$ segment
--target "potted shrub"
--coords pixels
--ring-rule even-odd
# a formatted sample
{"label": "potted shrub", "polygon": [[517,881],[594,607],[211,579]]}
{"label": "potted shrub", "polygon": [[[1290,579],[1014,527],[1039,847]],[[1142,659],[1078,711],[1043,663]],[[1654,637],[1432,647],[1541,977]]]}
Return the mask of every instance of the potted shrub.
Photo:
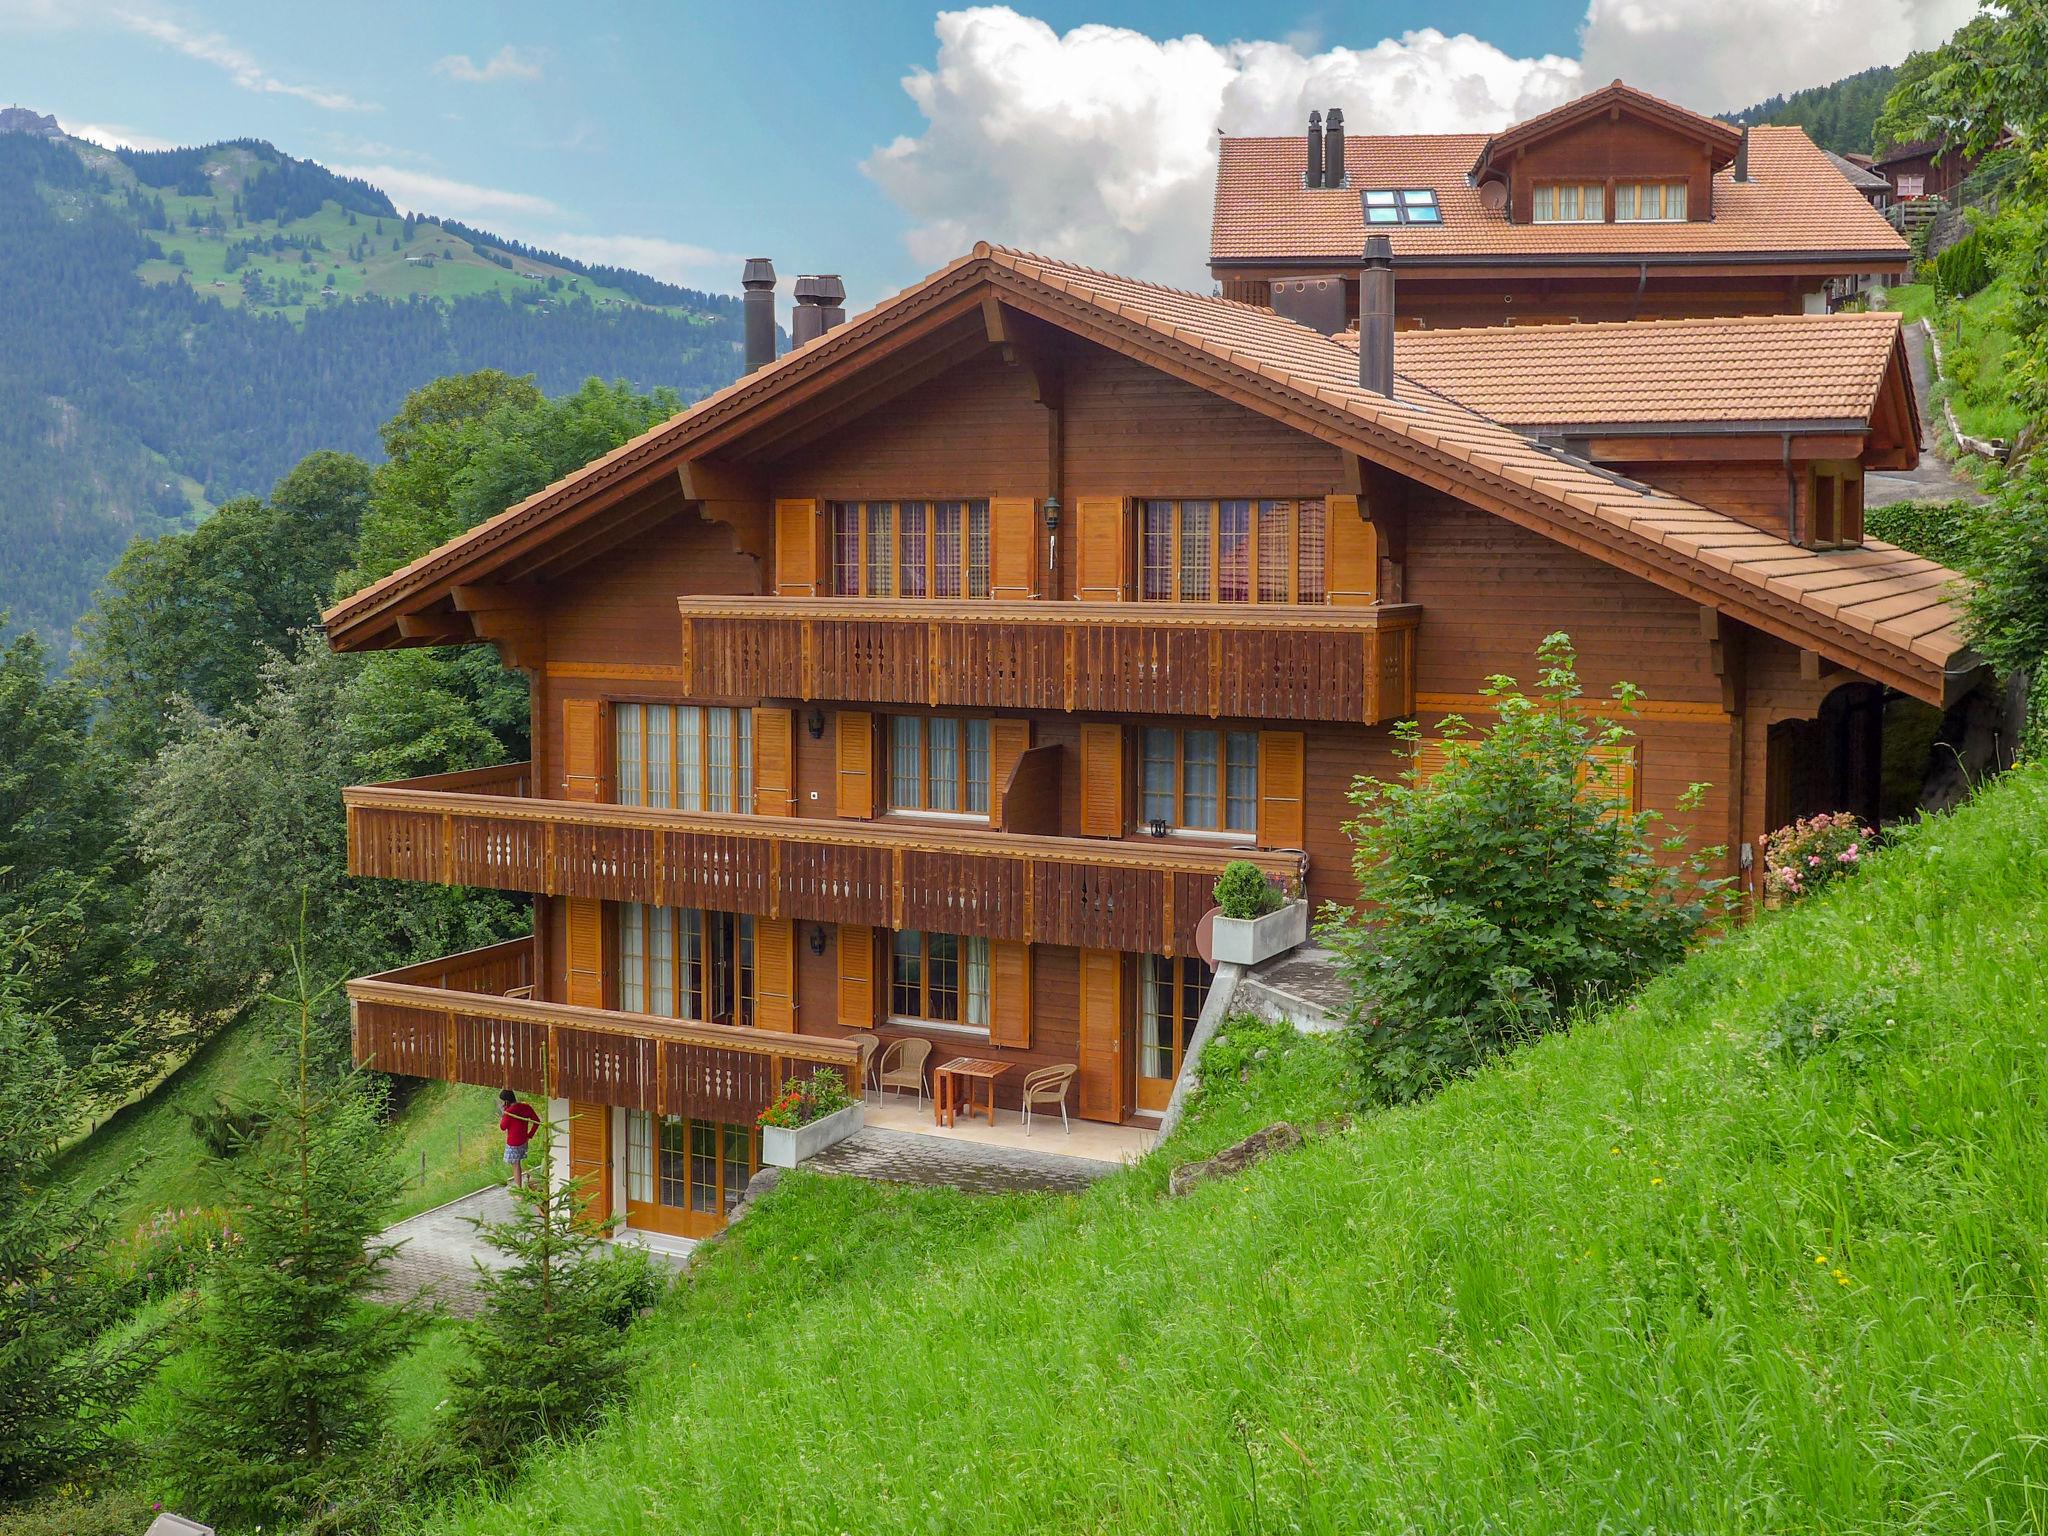
{"label": "potted shrub", "polygon": [[1835,880],[1856,872],[1878,834],[1849,812],[1822,813],[1767,834],[1760,842],[1766,868],[1765,895],[1767,907],[1786,906],[1820,891]]}
{"label": "potted shrub", "polygon": [[762,1164],[790,1169],[859,1131],[864,1123],[863,1103],[849,1092],[841,1074],[834,1068],[821,1068],[807,1078],[790,1083],[757,1118],[762,1131]]}
{"label": "potted shrub", "polygon": [[1254,964],[1298,946],[1306,940],[1308,929],[1308,902],[1291,900],[1256,865],[1240,859],[1226,866],[1213,889],[1219,910],[1212,927],[1212,950],[1216,963]]}

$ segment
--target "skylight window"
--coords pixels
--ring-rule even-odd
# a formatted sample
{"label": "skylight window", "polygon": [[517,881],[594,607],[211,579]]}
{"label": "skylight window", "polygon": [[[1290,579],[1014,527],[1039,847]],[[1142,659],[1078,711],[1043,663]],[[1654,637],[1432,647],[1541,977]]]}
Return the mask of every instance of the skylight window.
{"label": "skylight window", "polygon": [[1374,188],[1365,190],[1360,194],[1365,223],[1370,227],[1400,224],[1436,225],[1441,223],[1441,215],[1433,189]]}

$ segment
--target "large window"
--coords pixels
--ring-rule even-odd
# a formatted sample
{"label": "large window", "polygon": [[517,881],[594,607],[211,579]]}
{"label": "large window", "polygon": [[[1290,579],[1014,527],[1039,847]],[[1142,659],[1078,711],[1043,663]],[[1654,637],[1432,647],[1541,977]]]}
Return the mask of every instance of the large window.
{"label": "large window", "polygon": [[1258,733],[1146,728],[1141,733],[1141,819],[1175,829],[1251,834],[1256,831],[1258,790]]}
{"label": "large window", "polygon": [[989,596],[990,514],[987,500],[892,501],[831,503],[834,591],[842,596],[959,599],[983,599]]}
{"label": "large window", "polygon": [[684,1019],[752,1025],[755,1020],[754,920],[751,916],[623,903],[619,908],[617,959],[619,1000],[622,1011]]}
{"label": "large window", "polygon": [[1365,189],[1360,196],[1363,212],[1367,225],[1416,224],[1437,224],[1441,222],[1440,211],[1433,189]]}
{"label": "large window", "polygon": [[989,812],[990,724],[985,719],[897,716],[890,719],[890,806],[896,810],[932,811],[984,816]]}
{"label": "large window", "polygon": [[617,802],[623,804],[682,810],[749,813],[753,810],[752,712],[746,709],[613,702],[612,706]]}
{"label": "large window", "polygon": [[1325,508],[1322,500],[1148,499],[1140,504],[1141,599],[1160,602],[1315,603],[1325,602]]}
{"label": "large window", "polygon": [[1684,221],[1687,217],[1687,184],[1680,182],[1619,183],[1614,190],[1615,219],[1624,222]]}
{"label": "large window", "polygon": [[1602,183],[1550,183],[1533,187],[1532,218],[1533,222],[1602,222],[1604,218],[1604,191]]}
{"label": "large window", "polygon": [[988,1027],[989,971],[986,938],[901,930],[891,935],[890,1013],[893,1018],[909,1021],[954,1024],[984,1030]]}

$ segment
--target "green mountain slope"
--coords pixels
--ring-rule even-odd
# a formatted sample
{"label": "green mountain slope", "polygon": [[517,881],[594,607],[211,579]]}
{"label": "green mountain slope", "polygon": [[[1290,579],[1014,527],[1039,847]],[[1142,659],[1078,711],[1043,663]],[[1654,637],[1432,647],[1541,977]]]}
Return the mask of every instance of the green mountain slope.
{"label": "green mountain slope", "polygon": [[797,1175],[741,1225],[648,1325],[649,1362],[618,1421],[570,1448],[543,1450],[515,1486],[423,1517],[429,1531],[1128,1532],[1979,1532],[2038,1528],[2048,1365],[2040,1324],[2048,1274],[2048,865],[2048,769],[2015,772],[1960,812],[1907,831],[1857,879],[1703,952],[1627,1006],[1531,1047],[1425,1105],[1377,1113],[1180,1201],[1161,1198],[1168,1166],[1279,1114],[1306,1124],[1331,1110],[1340,1045],[1233,1031],[1177,1147],[1075,1199],[992,1204]]}
{"label": "green mountain slope", "polygon": [[737,375],[740,341],[738,301],[537,252],[453,222],[400,216],[381,191],[251,140],[171,152],[112,152],[54,133],[26,112],[9,118],[30,131],[0,131],[0,438],[0,608],[62,649],[96,582],[130,539],[186,524],[229,497],[261,493],[310,450],[327,446],[374,457],[377,427],[414,387],[442,375],[489,366],[534,376],[549,393],[567,392],[592,375],[699,396]]}
{"label": "green mountain slope", "polygon": [[1831,83],[1773,97],[1747,109],[1726,115],[1728,121],[1741,125],[1794,125],[1803,127],[1815,143],[1838,154],[1873,153],[1874,125],[1898,73],[1894,66],[1877,66]]}

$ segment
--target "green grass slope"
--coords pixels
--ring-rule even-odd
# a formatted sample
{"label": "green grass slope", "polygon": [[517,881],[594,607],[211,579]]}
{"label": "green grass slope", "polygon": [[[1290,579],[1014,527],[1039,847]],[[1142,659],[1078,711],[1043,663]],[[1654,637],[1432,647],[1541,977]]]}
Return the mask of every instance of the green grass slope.
{"label": "green grass slope", "polygon": [[[188,1118],[224,1102],[246,1102],[261,1093],[270,1067],[255,1021],[229,1025],[153,1089],[118,1112],[67,1151],[54,1172],[59,1180],[88,1187],[115,1186],[112,1198],[118,1230],[129,1233],[158,1212],[213,1207],[219,1199],[215,1167]],[[425,1210],[483,1186],[501,1174],[495,1096],[491,1089],[427,1082],[407,1099],[385,1130],[398,1179],[393,1220]]]}
{"label": "green grass slope", "polygon": [[1278,1113],[1309,1121],[1339,1097],[1337,1046],[1250,1031],[1225,1035],[1199,1113],[1172,1151],[1079,1197],[1000,1204],[793,1177],[649,1324],[650,1358],[627,1409],[592,1437],[539,1455],[502,1497],[475,1497],[424,1522],[433,1532],[1346,1531],[2039,1531],[2048,1520],[2048,1359],[2039,1330],[2048,1242],[2048,772],[2016,772],[1959,814],[1910,830],[1857,881],[1717,944],[1623,1007],[1531,1048],[1421,1107],[1379,1113],[1182,1201],[1161,1198],[1168,1167]]}
{"label": "green grass slope", "polygon": [[1887,291],[1887,306],[1901,312],[1906,323],[1925,318],[1936,331],[1942,348],[1945,375],[1934,387],[1934,398],[1927,405],[1937,419],[1943,398],[1953,406],[1961,430],[1975,437],[2012,439],[2025,426],[2025,412],[2014,400],[2015,372],[2021,359],[2011,313],[2017,294],[2011,275],[2002,273],[1989,286],[1961,301],[1941,301],[1930,283],[1903,285]]}

